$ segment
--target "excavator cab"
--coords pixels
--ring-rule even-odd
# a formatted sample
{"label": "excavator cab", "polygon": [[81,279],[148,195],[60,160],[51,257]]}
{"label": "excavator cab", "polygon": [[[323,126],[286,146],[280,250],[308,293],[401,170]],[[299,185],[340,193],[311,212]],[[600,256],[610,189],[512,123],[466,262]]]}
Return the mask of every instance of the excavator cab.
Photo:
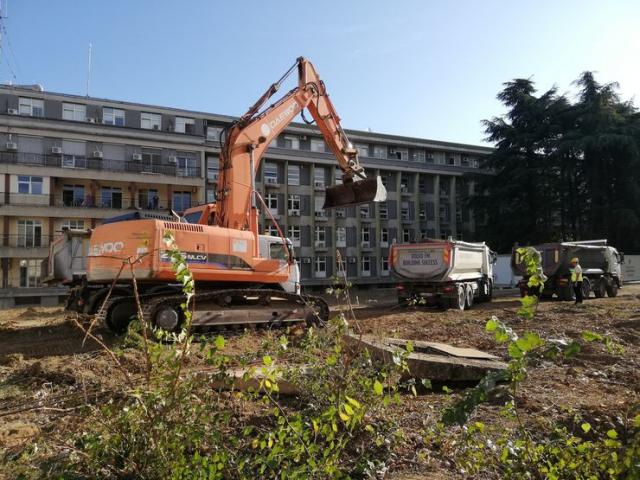
{"label": "excavator cab", "polygon": [[345,179],[341,185],[332,186],[326,189],[323,209],[327,209],[352,206],[364,203],[377,202],[382,202],[386,201],[387,193],[380,176],[374,178],[356,179]]}

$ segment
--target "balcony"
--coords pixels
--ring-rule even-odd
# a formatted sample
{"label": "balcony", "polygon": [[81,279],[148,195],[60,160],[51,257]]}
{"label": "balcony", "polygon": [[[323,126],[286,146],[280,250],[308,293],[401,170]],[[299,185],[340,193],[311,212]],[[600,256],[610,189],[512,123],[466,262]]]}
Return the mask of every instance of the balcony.
{"label": "balcony", "polygon": [[25,259],[36,258],[45,258],[48,254],[49,244],[53,237],[48,235],[36,234],[6,234],[2,235],[2,243],[0,246],[0,256],[7,258],[21,258]]}
{"label": "balcony", "polygon": [[63,155],[46,155],[21,152],[0,152],[0,164],[23,165],[47,167],[67,168],[71,170],[92,170],[127,173],[151,174],[180,177],[201,177],[201,170],[199,166],[187,167],[182,167],[175,164],[149,164],[141,160],[132,161],[81,157],[74,156],[73,162],[65,161]]}

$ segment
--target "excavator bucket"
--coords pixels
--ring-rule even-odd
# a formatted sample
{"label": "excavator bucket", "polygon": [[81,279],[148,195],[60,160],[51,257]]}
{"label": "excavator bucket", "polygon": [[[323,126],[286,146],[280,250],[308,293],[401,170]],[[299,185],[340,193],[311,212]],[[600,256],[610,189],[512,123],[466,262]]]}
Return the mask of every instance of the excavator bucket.
{"label": "excavator bucket", "polygon": [[381,178],[378,176],[374,178],[369,178],[326,188],[325,201],[323,209],[346,207],[363,203],[376,202],[382,202],[386,200],[387,196],[386,189],[383,184]]}

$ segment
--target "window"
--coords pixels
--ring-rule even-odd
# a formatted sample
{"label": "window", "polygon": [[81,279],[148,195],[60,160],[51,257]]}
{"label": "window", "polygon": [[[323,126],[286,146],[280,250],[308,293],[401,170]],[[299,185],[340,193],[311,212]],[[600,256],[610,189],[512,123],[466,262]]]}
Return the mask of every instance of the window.
{"label": "window", "polygon": [[148,209],[155,210],[159,208],[159,195],[157,189],[143,189],[138,192],[138,197],[139,207],[144,209]]}
{"label": "window", "polygon": [[42,260],[38,259],[20,260],[20,280],[19,278],[20,287],[27,288],[37,287],[40,286],[41,270],[41,266]]}
{"label": "window", "polygon": [[67,168],[87,168],[86,151],[86,144],[82,142],[63,140],[62,145],[63,156],[62,157],[62,167]]}
{"label": "window", "polygon": [[300,165],[293,165],[289,164],[287,168],[287,181],[288,185],[295,186],[300,186]]}
{"label": "window", "polygon": [[410,217],[409,202],[405,201],[401,202],[401,219],[404,221],[409,221]]}
{"label": "window", "polygon": [[455,165],[455,157],[453,154],[449,154],[448,156],[447,154],[447,165]]}
{"label": "window", "polygon": [[182,212],[187,209],[191,207],[191,192],[183,191],[174,191],[172,195],[172,209],[177,212]]}
{"label": "window", "polygon": [[346,227],[337,227],[336,230],[336,247],[346,247]]}
{"label": "window", "polygon": [[142,149],[142,160],[141,171],[146,172],[155,172],[161,164],[162,156],[161,150],[151,149]]}
{"label": "window", "polygon": [[191,177],[197,176],[197,159],[189,154],[187,153],[178,153],[176,156],[176,164],[177,168],[176,172],[178,176]]}
{"label": "window", "polygon": [[341,169],[336,169],[334,173],[335,185],[340,185],[344,182],[342,182],[343,173]]}
{"label": "window", "polygon": [[39,220],[18,220],[18,239],[17,246],[31,248],[42,246],[42,222]]}
{"label": "window", "polygon": [[370,211],[370,206],[368,205],[363,205],[361,206],[360,207],[360,215],[361,219],[367,219],[371,218]]}
{"label": "window", "polygon": [[460,223],[463,221],[463,210],[461,206],[456,206],[456,221]]}
{"label": "window", "polygon": [[288,194],[288,202],[287,207],[288,211],[288,215],[293,216],[300,216],[300,206],[301,204],[300,195],[294,194]]}
{"label": "window", "polygon": [[421,163],[425,163],[426,161],[426,152],[423,150],[415,150],[413,153],[412,157],[413,161]]}
{"label": "window", "polygon": [[387,159],[387,146],[375,145],[374,146],[373,154],[374,158],[385,159]]}
{"label": "window", "polygon": [[175,117],[175,123],[174,132],[178,133],[191,134],[195,134],[195,122],[193,118],[179,117]]}
{"label": "window", "polygon": [[477,159],[472,159],[471,162],[471,167],[474,168],[479,168],[479,160]]}
{"label": "window", "polygon": [[403,229],[402,232],[402,239],[404,243],[407,243],[411,241],[411,233],[410,229]]}
{"label": "window", "polygon": [[424,206],[420,206],[419,213],[419,219],[422,220],[427,220],[427,216],[426,207]]}
{"label": "window", "polygon": [[215,199],[216,194],[215,190],[211,189],[208,189],[206,192],[206,202],[209,203],[215,203],[216,201],[216,197]]}
{"label": "window", "polygon": [[363,256],[361,259],[361,275],[364,277],[369,277],[371,274],[371,257],[367,256]]}
{"label": "window", "polygon": [[359,158],[360,157],[368,157],[369,155],[369,148],[367,144],[355,144],[355,147],[358,153]]}
{"label": "window", "polygon": [[107,107],[103,107],[103,124],[119,126],[125,126],[125,114],[124,110]]}
{"label": "window", "polygon": [[275,225],[271,224],[266,228],[266,234],[272,236],[278,237],[279,235],[278,229]]}
{"label": "window", "polygon": [[289,225],[288,230],[288,237],[291,241],[294,247],[300,247],[301,243],[301,230],[300,226]]}
{"label": "window", "polygon": [[462,156],[461,161],[461,166],[468,167],[470,166],[470,162],[469,157],[465,156]]}
{"label": "window", "polygon": [[310,147],[311,145],[311,151],[323,153],[326,151],[326,145],[324,140],[322,139],[312,138],[310,142],[311,142]]}
{"label": "window", "polygon": [[314,199],[315,213],[315,218],[319,219],[323,219],[327,217],[325,210],[323,209],[324,203],[324,198],[316,195]]}
{"label": "window", "polygon": [[270,193],[265,196],[265,201],[267,208],[268,208],[270,213],[274,216],[278,215],[278,195],[275,193]]}
{"label": "window", "polygon": [[449,204],[442,204],[444,205],[440,205],[440,221],[444,223],[448,223],[449,221],[450,215]]}
{"label": "window", "polygon": [[382,258],[381,256],[381,268],[380,275],[383,276],[388,276],[389,274],[389,259],[387,256],[383,256]]}
{"label": "window", "polygon": [[440,185],[440,196],[444,197],[448,197],[450,193],[450,184],[447,180],[446,184],[445,182],[441,182]]}
{"label": "window", "polygon": [[317,278],[326,278],[326,259],[325,255],[320,257],[316,257],[315,259],[314,272],[314,276]]}
{"label": "window", "polygon": [[428,234],[426,229],[421,229],[420,232],[420,239],[423,240],[428,238]]}
{"label": "window", "polygon": [[71,219],[67,219],[62,222],[61,227],[64,231],[64,229],[73,230],[84,230],[85,228],[85,224],[84,220]]}
{"label": "window", "polygon": [[24,97],[19,97],[19,114],[22,115],[37,117],[44,117],[44,101],[40,99],[36,99]]}
{"label": "window", "polygon": [[370,248],[371,244],[370,240],[371,238],[371,232],[370,228],[366,227],[365,227],[361,229],[361,247],[366,248]]}
{"label": "window", "polygon": [[18,176],[18,193],[25,194],[30,194],[39,195],[43,193],[43,177],[29,176]]}
{"label": "window", "polygon": [[434,156],[433,152],[427,152],[426,156],[427,162],[428,163],[434,163]]}
{"label": "window", "polygon": [[323,226],[316,226],[315,229],[315,247],[318,248],[322,248],[326,247],[326,228]]}
{"label": "window", "polygon": [[64,120],[79,121],[86,122],[86,105],[81,104],[69,103],[63,103],[62,112]]}
{"label": "window", "polygon": [[380,243],[380,247],[384,247],[388,246],[389,240],[389,232],[388,228],[382,228],[381,230]]}
{"label": "window", "polygon": [[285,135],[284,138],[284,147],[290,149],[298,149],[300,148],[299,139],[297,136],[289,135]]}
{"label": "window", "polygon": [[325,168],[321,167],[315,167],[314,170],[314,186],[316,187],[320,187],[324,188],[325,186],[326,171]]}
{"label": "window", "polygon": [[276,164],[266,162],[264,165],[264,178],[266,184],[278,184],[278,169]]}
{"label": "window", "polygon": [[218,180],[219,170],[219,166],[218,159],[211,157],[207,159],[207,180],[212,183],[216,183]]}
{"label": "window", "polygon": [[101,205],[103,208],[107,208],[122,209],[122,191],[120,187],[102,187],[101,192]]}
{"label": "window", "polygon": [[408,149],[406,148],[401,148],[395,147],[389,149],[389,158],[399,160],[404,160],[404,161],[408,160]]}
{"label": "window", "polygon": [[[222,140],[224,142],[225,137],[223,133],[224,129],[223,127],[219,126],[207,126],[206,131],[206,139],[209,141],[218,141]],[[222,133],[222,137],[221,139],[221,135]]]}
{"label": "window", "polygon": [[379,208],[380,220],[384,220],[388,219],[388,206],[386,202],[383,202],[379,204]]}
{"label": "window", "polygon": [[62,201],[64,206],[82,206],[85,202],[85,187],[82,185],[75,185],[65,184],[63,187]]}
{"label": "window", "polygon": [[141,112],[141,129],[157,130],[161,130],[161,115],[159,114],[150,113],[146,112]]}

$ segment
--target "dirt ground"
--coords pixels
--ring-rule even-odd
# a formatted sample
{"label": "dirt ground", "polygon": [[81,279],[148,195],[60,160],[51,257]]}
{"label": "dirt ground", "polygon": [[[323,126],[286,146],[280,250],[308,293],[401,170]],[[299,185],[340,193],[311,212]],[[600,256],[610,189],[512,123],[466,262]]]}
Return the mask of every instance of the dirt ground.
{"label": "dirt ground", "polygon": [[[81,404],[98,399],[104,390],[118,388],[123,379],[98,343],[84,337],[76,325],[66,318],[61,308],[39,308],[0,310],[0,459],[6,453],[15,453],[41,435],[47,436],[64,429],[74,432],[84,420],[76,411]],[[640,285],[628,285],[621,289],[617,298],[589,299],[580,307],[557,301],[542,302],[536,318],[527,327],[544,338],[571,340],[580,338],[582,331],[589,330],[603,335],[625,348],[623,353],[612,353],[600,342],[587,343],[574,360],[565,363],[543,362],[531,367],[518,400],[528,420],[566,412],[568,407],[595,421],[610,422],[640,405]],[[357,293],[356,320],[351,320],[352,327],[367,333],[408,339],[443,342],[456,346],[478,348],[506,359],[505,345],[497,345],[484,329],[487,319],[494,315],[518,332],[522,332],[525,326],[515,313],[520,304],[514,296],[498,297],[492,303],[477,305],[470,311],[435,311],[422,308],[402,309],[396,306],[391,291],[371,291]],[[423,429],[437,420],[449,398],[441,392],[427,392],[417,396],[405,395],[401,406],[393,410],[404,430],[404,442],[399,446],[386,478],[464,478],[452,465],[445,452],[430,450],[422,437]],[[227,346],[230,351],[240,354],[257,352],[265,332],[258,331],[229,335]],[[483,420],[497,416],[499,405],[481,406]],[[117,340],[103,329],[96,329],[97,337],[108,346]],[[135,363],[136,359],[125,356],[122,361]]]}

